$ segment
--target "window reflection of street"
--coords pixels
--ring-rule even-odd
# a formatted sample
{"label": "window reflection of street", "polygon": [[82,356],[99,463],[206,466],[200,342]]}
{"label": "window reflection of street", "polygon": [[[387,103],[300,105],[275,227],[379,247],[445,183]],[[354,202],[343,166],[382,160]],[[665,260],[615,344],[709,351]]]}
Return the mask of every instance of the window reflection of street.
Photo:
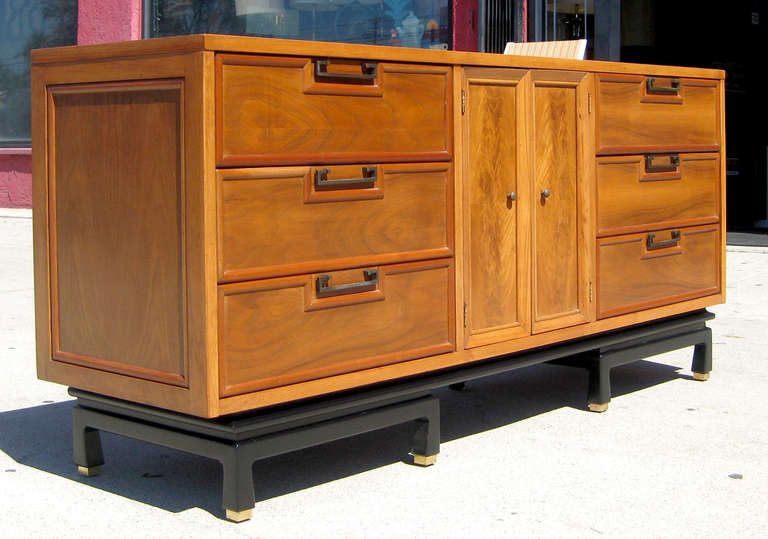
{"label": "window reflection of street", "polygon": [[448,0],[216,0],[212,1],[190,0],[149,0],[150,10],[148,37],[203,33],[212,33],[280,38],[442,49],[448,48],[451,41],[450,11],[451,6]]}

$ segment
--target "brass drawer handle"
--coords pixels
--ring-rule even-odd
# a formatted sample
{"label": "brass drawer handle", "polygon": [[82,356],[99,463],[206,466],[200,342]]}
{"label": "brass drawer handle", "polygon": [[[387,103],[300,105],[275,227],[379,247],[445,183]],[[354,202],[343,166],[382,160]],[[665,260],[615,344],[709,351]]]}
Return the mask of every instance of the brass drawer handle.
{"label": "brass drawer handle", "polygon": [[328,179],[329,169],[316,169],[314,184],[316,190],[331,190],[350,189],[354,188],[361,189],[374,187],[377,180],[377,167],[362,167],[362,178],[355,178],[331,180]]}
{"label": "brass drawer handle", "polygon": [[646,78],[646,93],[652,95],[679,95],[681,87],[680,79],[672,79],[669,87],[660,86],[656,86],[656,79],[652,77]]}
{"label": "brass drawer handle", "polygon": [[669,164],[654,164],[654,159],[664,155],[645,154],[645,169],[646,173],[667,172],[675,172],[679,169],[680,163],[680,158],[678,154],[668,154],[669,158]]}
{"label": "brass drawer handle", "polygon": [[377,289],[379,275],[377,269],[363,271],[365,281],[335,286],[330,286],[330,275],[322,275],[317,277],[316,284],[316,296],[319,298],[324,298],[370,291]]}
{"label": "brass drawer handle", "polygon": [[646,242],[646,247],[648,251],[662,249],[672,247],[676,247],[680,241],[681,237],[681,234],[679,230],[673,230],[671,233],[671,239],[655,242],[655,234],[648,234]]}
{"label": "brass drawer handle", "polygon": [[342,81],[350,83],[357,83],[373,81],[377,78],[378,63],[374,62],[361,62],[361,74],[351,73],[340,73],[328,72],[328,67],[331,61],[327,59],[317,59],[315,62],[315,76],[317,80],[326,79],[331,79],[337,81]]}

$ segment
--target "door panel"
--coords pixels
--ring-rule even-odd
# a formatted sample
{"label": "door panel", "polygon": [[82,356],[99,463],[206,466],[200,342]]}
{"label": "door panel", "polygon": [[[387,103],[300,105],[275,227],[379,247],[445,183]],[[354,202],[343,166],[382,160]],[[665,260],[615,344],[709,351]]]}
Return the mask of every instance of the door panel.
{"label": "door panel", "polygon": [[465,275],[465,340],[467,348],[529,335],[529,237],[527,223],[529,219],[529,188],[527,179],[520,177],[529,168],[526,130],[527,76],[524,70],[471,68],[464,71],[465,112],[462,132],[464,149]]}
{"label": "door panel", "polygon": [[581,217],[588,214],[584,185],[587,177],[584,168],[588,160],[583,151],[583,131],[587,123],[579,119],[590,113],[587,108],[586,75],[582,73],[543,72],[533,74],[532,106],[534,154],[533,161],[533,218],[532,222],[533,264],[532,302],[534,333],[582,323],[589,320],[590,246],[583,229],[587,221]]}

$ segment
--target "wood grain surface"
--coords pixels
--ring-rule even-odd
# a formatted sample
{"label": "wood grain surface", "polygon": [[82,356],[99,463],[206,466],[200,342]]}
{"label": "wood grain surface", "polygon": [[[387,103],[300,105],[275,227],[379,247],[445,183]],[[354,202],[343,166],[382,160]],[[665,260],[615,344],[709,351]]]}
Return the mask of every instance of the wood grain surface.
{"label": "wood grain surface", "polygon": [[661,76],[724,79],[726,73],[722,70],[700,68],[585,60],[577,60],[457,51],[440,51],[423,49],[322,42],[225,35],[197,34],[193,35],[158,38],[84,46],[59,47],[51,49],[39,49],[32,51],[31,57],[34,64],[59,63],[127,57],[162,55],[171,53],[205,51],[255,54],[307,56],[455,65],[501,67],[510,68],[570,70],[612,73],[636,73]]}
{"label": "wood grain surface", "polygon": [[[723,71],[682,68],[205,35],[34,52],[32,71],[35,270],[38,371],[41,378],[121,398],[206,417],[249,410],[491,358],[703,308],[724,301],[724,244]],[[668,240],[670,230],[660,221],[637,220],[638,230],[607,228],[615,236],[597,238],[596,185],[596,153],[617,155],[685,151],[681,180],[655,178],[658,186],[686,183],[689,158],[718,167],[719,222],[684,228],[680,246],[647,251],[647,233]],[[315,168],[329,168],[335,180],[370,164],[383,172],[377,187],[318,192],[309,181]],[[353,72],[360,61],[379,61],[380,77],[357,88],[315,79],[312,59],[328,57],[334,70]],[[316,278],[328,273],[334,286],[362,281],[364,269],[381,271],[376,290],[325,298],[315,297]],[[641,90],[635,105],[614,104],[615,117],[603,122],[606,101],[585,72],[600,72],[601,83]],[[643,95],[645,76],[682,78],[681,99]],[[348,208],[387,204],[396,183],[401,202],[387,220]],[[690,211],[674,205],[705,196],[698,187],[674,193],[671,204],[642,213]],[[302,211],[285,202],[300,196],[301,209],[334,208],[296,231],[288,221],[301,220]],[[223,280],[242,281],[218,285],[233,242],[241,259]],[[225,101],[224,69],[242,70]],[[577,206],[547,215],[559,195]],[[272,265],[259,265],[259,245],[268,245]],[[224,138],[242,146],[224,160]],[[588,304],[592,282],[601,317],[594,321],[595,301]],[[325,243],[326,235],[347,238],[336,247]],[[468,305],[468,328],[462,333],[463,303]],[[537,194],[546,187],[552,193],[543,206]],[[596,151],[606,133],[616,140]],[[282,138],[269,130],[287,123]],[[461,90],[465,90],[467,111],[461,115]],[[644,122],[643,132],[627,122]],[[84,93],[77,86],[98,84]],[[512,186],[517,200],[506,201]]]}
{"label": "wood grain surface", "polygon": [[679,154],[680,165],[674,172],[646,172],[645,156],[640,155],[616,157],[602,157],[597,159],[597,189],[598,235],[603,236],[661,229],[675,226],[679,227],[718,222],[720,218],[720,153]]}
{"label": "wood grain surface", "polygon": [[[379,267],[378,290],[323,300],[315,296],[315,282],[319,275],[308,275],[225,285],[220,286],[220,395],[229,396],[397,362],[453,350],[452,326],[452,260],[441,260]],[[330,273],[333,285],[362,281],[362,270]]]}
{"label": "wood grain surface", "polygon": [[223,55],[218,57],[219,96],[218,153],[220,166],[325,162],[348,162],[421,160],[449,160],[451,151],[450,124],[451,69],[443,66],[422,66],[379,63],[377,83],[382,95],[352,95],[339,84],[339,92],[307,92],[305,70],[314,63],[311,59]]}
{"label": "wood grain surface", "polygon": [[[466,346],[474,346],[527,335],[530,331],[529,323],[530,301],[529,291],[530,257],[528,222],[530,202],[530,187],[525,173],[528,167],[528,150],[526,124],[526,108],[528,97],[525,88],[528,79],[525,71],[475,68],[465,70],[466,115],[463,124],[464,145],[465,255],[464,279],[467,309]],[[514,201],[509,195],[515,193]]]}
{"label": "wood grain surface", "polygon": [[52,138],[51,212],[55,235],[51,245],[54,352],[53,357],[62,361],[178,385],[186,385],[185,331],[184,198],[182,166],[181,82],[162,81],[156,84],[62,88],[50,91]]}
{"label": "wood grain surface", "polygon": [[580,196],[580,183],[587,181],[581,168],[584,160],[580,157],[579,134],[584,128],[580,101],[586,101],[579,91],[579,86],[587,74],[552,73],[534,76],[532,99],[532,120],[534,150],[532,203],[533,209],[531,232],[533,249],[532,306],[533,332],[539,332],[587,321],[585,293],[589,283],[585,282],[588,251],[579,230],[584,204]]}
{"label": "wood grain surface", "polygon": [[[720,292],[720,263],[721,251],[719,226],[708,225],[681,229],[681,238],[677,246],[655,250],[648,250],[646,244],[648,233],[644,233],[598,239],[598,317],[603,318]],[[671,231],[657,231],[655,241],[670,240]]]}
{"label": "wood grain surface", "polygon": [[599,75],[597,87],[598,130],[597,151],[599,155],[657,152],[716,151],[720,149],[720,132],[718,102],[718,82],[710,80],[680,79],[680,101],[661,100],[650,101],[645,98],[646,77],[631,75]]}
{"label": "wood grain surface", "polygon": [[[93,63],[53,64],[32,67],[33,169],[35,241],[35,298],[38,376],[42,379],[141,403],[205,417],[218,416],[218,378],[216,363],[217,300],[216,293],[215,223],[216,199],[214,159],[213,98],[213,53],[194,53],[140,58],[121,58]],[[131,91],[171,89],[180,91],[178,124],[168,127],[183,134],[180,158],[185,224],[183,255],[185,278],[186,375],[182,383],[177,375],[140,368],[129,375],[124,373],[125,365],[108,365],[116,371],[103,370],[104,363],[92,363],[86,366],[53,359],[53,305],[56,297],[51,289],[56,260],[49,258],[50,249],[57,237],[55,195],[57,189],[67,189],[65,185],[56,185],[56,159],[67,161],[66,154],[56,155],[56,139],[51,93],[80,92],[84,83],[99,91]],[[111,140],[110,134],[98,143],[72,153],[76,159],[83,153],[115,152],[113,147],[102,148],[101,142]],[[139,141],[127,140],[128,154],[142,158],[135,150],[143,144]],[[125,221],[126,234],[142,229],[135,224]],[[89,203],[89,197],[78,197],[78,208]],[[170,204],[167,200],[149,202],[152,207]],[[152,139],[153,131],[140,131],[139,136]],[[103,316],[112,316],[116,308],[110,304]],[[132,164],[142,169],[152,169],[151,163]],[[211,368],[215,385],[210,388]],[[153,194],[159,189],[144,187]],[[168,344],[159,344],[158,349],[168,348]],[[92,214],[100,210],[86,209]],[[106,186],[95,189],[100,193]]]}
{"label": "wood grain surface", "polygon": [[361,178],[363,165],[315,167],[282,167],[222,170],[218,173],[220,184],[220,236],[219,240],[220,278],[223,282],[421,259],[450,256],[453,232],[449,227],[453,203],[453,186],[451,168],[448,163],[416,164],[373,165],[377,171],[377,182],[370,189],[343,189],[316,191],[314,185],[315,172],[320,168],[328,168],[328,179]]}

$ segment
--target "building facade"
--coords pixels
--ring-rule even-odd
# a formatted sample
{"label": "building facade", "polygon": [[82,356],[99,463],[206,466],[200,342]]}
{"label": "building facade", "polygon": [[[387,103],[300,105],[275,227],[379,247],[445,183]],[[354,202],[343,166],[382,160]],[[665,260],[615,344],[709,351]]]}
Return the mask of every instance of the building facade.
{"label": "building facade", "polygon": [[765,74],[760,58],[767,42],[763,17],[768,0],[734,0],[728,7],[716,10],[694,9],[690,3],[655,0],[0,0],[0,207],[31,207],[31,154],[29,136],[29,48],[106,42],[205,32],[444,49],[501,52],[508,41],[540,41],[587,38],[587,58],[725,69],[728,151],[728,224],[731,229],[768,228],[768,135],[753,127],[765,123],[768,107],[762,96]]}

